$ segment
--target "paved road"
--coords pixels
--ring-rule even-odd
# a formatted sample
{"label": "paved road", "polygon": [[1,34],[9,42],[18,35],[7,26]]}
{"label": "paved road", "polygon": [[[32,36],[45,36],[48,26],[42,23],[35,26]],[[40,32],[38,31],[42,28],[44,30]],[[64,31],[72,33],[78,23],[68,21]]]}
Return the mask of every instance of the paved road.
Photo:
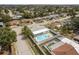
{"label": "paved road", "polygon": [[25,40],[23,40],[23,36],[18,34],[22,33],[21,32],[21,27],[17,27],[12,29],[15,31],[16,31],[17,35],[17,39],[16,46],[16,54],[19,55],[32,55],[32,52],[29,48],[28,42],[27,44]]}

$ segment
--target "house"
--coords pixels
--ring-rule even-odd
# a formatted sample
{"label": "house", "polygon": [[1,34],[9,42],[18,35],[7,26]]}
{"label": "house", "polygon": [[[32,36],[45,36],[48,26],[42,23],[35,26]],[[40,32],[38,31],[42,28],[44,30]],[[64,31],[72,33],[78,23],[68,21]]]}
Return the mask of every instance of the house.
{"label": "house", "polygon": [[9,26],[18,25],[19,25],[20,22],[18,20],[15,20],[7,22],[11,25]]}
{"label": "house", "polygon": [[14,15],[13,14],[12,19],[21,19],[23,17],[20,15]]}
{"label": "house", "polygon": [[44,26],[35,24],[31,24],[33,25],[28,25],[29,29],[31,29],[32,32],[34,36],[32,39],[32,40],[38,47],[41,51],[43,53],[49,55],[47,54],[56,55],[78,55],[79,53],[79,44],[78,44],[71,40],[53,31],[49,29]]}
{"label": "house", "polygon": [[78,44],[79,42],[79,35],[78,35],[74,37],[74,42],[75,40]]}
{"label": "house", "polygon": [[5,27],[4,23],[2,22],[0,22],[0,27]]}

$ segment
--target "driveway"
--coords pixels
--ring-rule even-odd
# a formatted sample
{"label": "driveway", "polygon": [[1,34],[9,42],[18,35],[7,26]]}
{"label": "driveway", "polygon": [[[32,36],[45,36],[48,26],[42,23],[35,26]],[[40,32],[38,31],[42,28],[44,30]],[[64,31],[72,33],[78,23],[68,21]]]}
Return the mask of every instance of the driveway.
{"label": "driveway", "polygon": [[22,27],[16,27],[11,29],[13,30],[17,33],[17,37],[16,48],[16,54],[19,55],[32,55],[32,51],[29,47],[29,44],[25,41],[27,40],[24,40],[22,35],[21,34],[20,36]]}

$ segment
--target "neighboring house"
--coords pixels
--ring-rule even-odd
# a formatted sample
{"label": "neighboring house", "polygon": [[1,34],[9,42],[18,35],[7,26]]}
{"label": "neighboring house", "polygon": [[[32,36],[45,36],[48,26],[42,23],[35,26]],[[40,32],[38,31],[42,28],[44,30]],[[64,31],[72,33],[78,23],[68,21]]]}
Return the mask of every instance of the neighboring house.
{"label": "neighboring house", "polygon": [[4,23],[2,22],[0,22],[0,27],[5,27]]}
{"label": "neighboring house", "polygon": [[21,19],[23,17],[20,15],[16,15],[12,16],[12,19]]}
{"label": "neighboring house", "polygon": [[79,45],[79,35],[78,35],[74,37],[74,41],[76,41]]}
{"label": "neighboring house", "polygon": [[49,19],[58,19],[59,17],[59,15],[57,14],[53,15],[55,14],[47,16],[42,17],[38,17],[34,19],[37,20]]}
{"label": "neighboring house", "polygon": [[9,26],[18,25],[19,25],[20,22],[18,20],[15,20],[7,22],[11,25]]}
{"label": "neighboring house", "polygon": [[14,14],[11,13],[13,12],[9,11],[9,15],[13,18],[11,19],[18,19],[22,18],[21,12],[20,14],[18,11]]}

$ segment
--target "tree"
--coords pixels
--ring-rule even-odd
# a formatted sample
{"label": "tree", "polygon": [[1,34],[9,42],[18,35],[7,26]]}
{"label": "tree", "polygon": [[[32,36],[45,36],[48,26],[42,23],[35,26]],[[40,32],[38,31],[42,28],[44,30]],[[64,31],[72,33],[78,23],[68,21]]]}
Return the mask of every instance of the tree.
{"label": "tree", "polygon": [[2,13],[2,9],[0,9],[0,17]]}
{"label": "tree", "polygon": [[63,34],[67,34],[71,33],[72,27],[71,25],[67,23],[68,24],[63,25],[61,28],[61,33]]}
{"label": "tree", "polygon": [[71,19],[71,23],[73,27],[74,32],[75,31],[78,31],[79,29],[79,17],[74,17],[76,18]]}
{"label": "tree", "polygon": [[1,50],[4,51],[2,50],[7,50],[11,52],[11,44],[14,42],[16,42],[16,32],[12,31],[11,29],[6,27],[7,28],[0,28],[0,42]]}
{"label": "tree", "polygon": [[5,13],[8,14],[9,12],[9,10],[8,9],[4,9]]}
{"label": "tree", "polygon": [[33,36],[33,35],[30,29],[26,26],[24,26],[23,30],[22,28],[22,33],[24,36],[25,37]]}
{"label": "tree", "polygon": [[31,13],[25,12],[24,12],[22,16],[25,18],[31,18]]}
{"label": "tree", "polygon": [[68,9],[68,15],[72,16],[70,17],[73,18],[74,18],[76,14],[76,11],[74,9],[70,9],[69,11]]}
{"label": "tree", "polygon": [[3,21],[3,22],[7,22],[13,19],[8,15],[3,15],[1,16]]}

